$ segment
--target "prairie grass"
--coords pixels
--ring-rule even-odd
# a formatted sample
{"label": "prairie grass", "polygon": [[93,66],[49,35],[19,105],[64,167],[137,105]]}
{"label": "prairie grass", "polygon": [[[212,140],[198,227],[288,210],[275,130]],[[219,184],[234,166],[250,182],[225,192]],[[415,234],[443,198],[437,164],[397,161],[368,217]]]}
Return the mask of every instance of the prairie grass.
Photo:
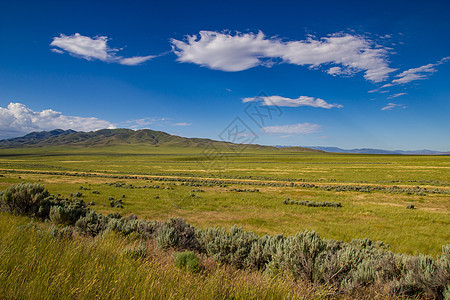
{"label": "prairie grass", "polygon": [[[138,242],[130,238],[126,238],[117,234],[110,233],[90,239],[77,236],[71,239],[52,237],[48,224],[36,223],[29,218],[0,213],[0,296],[6,299],[163,299],[285,299],[289,297],[293,299],[324,299],[333,294],[331,290],[323,286],[312,287],[300,282],[296,283],[289,277],[268,277],[261,273],[238,270],[225,266],[219,266],[202,258],[202,263],[207,266],[201,273],[195,273],[178,269],[173,262],[173,257],[169,252],[157,250],[149,241],[146,245],[148,254],[145,258],[138,259],[122,254],[124,249]],[[377,290],[370,290],[367,295],[376,296]]]}
{"label": "prairie grass", "polygon": [[[199,161],[205,160],[201,149],[166,147],[154,147],[139,145],[83,148],[56,147],[20,149],[0,149],[0,191],[9,185],[23,181],[44,183],[51,193],[69,197],[79,191],[83,193],[82,199],[87,203],[94,201],[95,210],[105,214],[115,212],[125,215],[133,213],[140,217],[160,221],[174,217],[182,218],[191,224],[202,228],[218,226],[230,227],[235,224],[258,234],[280,234],[291,235],[304,230],[313,230],[319,233],[322,237],[347,241],[366,238],[383,241],[391,245],[391,250],[400,253],[438,255],[441,250],[441,246],[450,242],[450,194],[423,194],[364,192],[327,190],[312,188],[250,185],[251,180],[263,183],[278,183],[287,184],[292,180],[317,184],[370,185],[436,188],[450,190],[450,156],[417,156],[299,153],[282,150],[246,150],[241,156],[229,152],[227,164],[219,162],[214,168],[206,169]],[[96,177],[25,173],[26,170],[42,172],[82,172],[107,175],[128,175],[149,176],[148,180],[140,179],[117,179]],[[232,180],[240,180],[240,184],[201,186],[181,185],[186,178]],[[295,205],[283,205],[282,201],[287,198],[294,201],[339,202],[343,205],[338,209],[323,207],[314,208]],[[156,185],[161,188],[128,189],[104,184],[118,181],[138,187]],[[123,208],[111,207],[109,197],[123,200]],[[181,180],[176,182],[170,181],[156,181],[154,176],[163,176]],[[251,190],[257,188],[260,192],[236,192],[232,189]],[[407,205],[414,205],[416,209],[407,211]],[[80,186],[91,189],[80,191]],[[204,192],[191,192],[201,188]],[[15,173],[6,172],[12,169]]]}

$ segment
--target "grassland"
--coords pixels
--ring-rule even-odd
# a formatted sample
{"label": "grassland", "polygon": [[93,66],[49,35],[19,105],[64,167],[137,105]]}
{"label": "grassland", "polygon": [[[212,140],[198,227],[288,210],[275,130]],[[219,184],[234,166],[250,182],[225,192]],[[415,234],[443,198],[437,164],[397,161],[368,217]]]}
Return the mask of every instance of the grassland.
{"label": "grassland", "polygon": [[[229,227],[234,224],[259,234],[281,234],[290,235],[303,230],[316,230],[322,237],[347,241],[357,238],[369,238],[373,240],[381,240],[391,245],[391,250],[400,253],[437,255],[441,250],[441,246],[450,242],[450,156],[411,156],[308,153],[289,150],[251,149],[238,154],[224,150],[214,157],[209,157],[199,148],[151,147],[140,145],[120,145],[111,147],[74,148],[66,147],[15,149],[0,149],[0,184],[2,190],[12,183],[41,181],[53,194],[60,194],[68,197],[71,193],[82,192],[85,202],[95,202],[93,209],[103,213],[118,212],[126,215],[132,213],[147,219],[163,220],[172,217],[180,217],[201,228],[217,226]],[[314,201],[341,202],[342,208],[282,205],[286,198],[296,201]],[[331,186],[361,186],[384,187],[383,192],[338,191]],[[419,187],[428,191],[438,189],[436,193],[427,192],[415,193],[392,190],[393,186],[405,189]],[[108,197],[123,198],[124,208],[110,208]],[[406,209],[407,204],[413,204],[417,209]],[[301,187],[309,183],[315,187]],[[244,191],[258,188],[258,192]],[[245,190],[238,193],[232,189]],[[80,190],[81,185],[88,190]]]}
{"label": "grassland", "polygon": [[313,288],[296,283],[288,278],[268,278],[257,272],[248,272],[216,265],[213,261],[202,258],[202,264],[207,267],[200,275],[177,269],[173,264],[173,253],[159,250],[147,241],[148,256],[144,259],[133,259],[122,254],[124,249],[135,244],[135,240],[114,234],[110,234],[92,239],[80,237],[73,239],[52,239],[48,224],[36,223],[27,218],[0,213],[0,294],[2,299],[184,299],[282,299],[288,297],[304,297],[314,299],[324,298],[331,292],[327,287]]}

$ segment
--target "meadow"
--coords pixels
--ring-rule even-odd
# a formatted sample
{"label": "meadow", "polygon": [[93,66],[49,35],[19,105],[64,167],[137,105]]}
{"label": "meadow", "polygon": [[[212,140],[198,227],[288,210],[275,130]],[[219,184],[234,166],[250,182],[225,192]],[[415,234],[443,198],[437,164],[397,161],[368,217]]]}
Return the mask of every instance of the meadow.
{"label": "meadow", "polygon": [[[203,228],[219,226],[229,227],[236,225],[260,235],[269,234],[291,235],[304,230],[313,230],[325,238],[346,241],[367,238],[389,244],[391,251],[399,253],[437,255],[441,252],[441,247],[450,242],[450,156],[414,156],[339,154],[298,152],[290,149],[246,149],[239,154],[228,149],[220,149],[220,155],[207,155],[202,149],[183,147],[152,147],[141,145],[120,145],[108,147],[77,148],[64,146],[40,148],[0,149],[0,190],[12,184],[23,182],[40,182],[53,194],[69,197],[77,194],[96,211],[106,214],[116,212],[126,216],[132,213],[141,218],[161,221],[174,217],[185,219],[190,224]],[[341,207],[317,207],[285,204],[287,198],[291,202],[307,201],[341,203]],[[111,199],[121,199],[122,207],[111,207]],[[415,209],[406,209],[408,205],[413,205]]]}
{"label": "meadow", "polygon": [[0,150],[0,192],[1,196],[0,229],[0,294],[6,298],[61,299],[119,298],[172,299],[380,299],[401,297],[446,298],[450,296],[449,274],[450,264],[450,161],[448,156],[408,156],[331,154],[296,149],[252,148],[240,149],[220,148],[211,153],[201,148],[145,146],[141,144],[92,147],[65,146]]}

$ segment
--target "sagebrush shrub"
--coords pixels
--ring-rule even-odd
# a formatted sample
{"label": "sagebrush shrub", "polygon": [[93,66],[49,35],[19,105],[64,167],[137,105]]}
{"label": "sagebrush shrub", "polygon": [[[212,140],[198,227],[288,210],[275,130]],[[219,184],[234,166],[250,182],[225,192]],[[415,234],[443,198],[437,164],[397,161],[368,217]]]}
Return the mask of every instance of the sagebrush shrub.
{"label": "sagebrush shrub", "polygon": [[91,236],[95,236],[101,233],[106,229],[107,225],[107,218],[105,217],[101,214],[97,213],[94,211],[89,211],[85,216],[79,219],[78,220],[75,224],[76,229],[82,234]]}
{"label": "sagebrush shrub", "polygon": [[162,248],[173,248],[193,250],[200,250],[200,244],[197,238],[196,232],[195,228],[188,224],[182,219],[177,218],[173,218],[161,224],[158,229],[156,239],[157,245]]}
{"label": "sagebrush shrub", "polygon": [[110,206],[113,207],[119,208],[123,208],[123,203],[122,199],[113,200],[115,199],[111,197],[108,197],[113,199],[111,200],[110,201]]}
{"label": "sagebrush shrub", "polygon": [[174,247],[178,244],[179,237],[175,234],[175,229],[165,224],[159,228],[156,239],[155,239],[157,246],[163,249]]}
{"label": "sagebrush shrub", "polygon": [[319,236],[316,232],[304,231],[306,232],[298,233],[295,236],[284,239],[284,243],[279,244],[276,252],[273,256],[273,263],[270,268],[276,268],[270,272],[274,273],[280,273],[279,269],[290,270],[295,277],[309,281],[313,281],[315,268],[315,261],[319,254],[326,249],[326,243]]}
{"label": "sagebrush shrub", "polygon": [[273,256],[277,251],[280,244],[284,242],[284,235],[278,235],[270,236],[266,235],[253,242],[249,253],[245,261],[245,266],[251,268],[262,270],[266,269],[267,265],[271,261]]}
{"label": "sagebrush shrub", "polygon": [[3,193],[1,198],[1,202],[2,206],[6,208],[9,212],[24,215],[37,215],[40,206],[42,201],[50,195],[43,185],[38,184],[34,183],[19,183],[21,184],[12,185],[7,188]]}
{"label": "sagebrush shrub", "polygon": [[56,224],[71,225],[75,225],[78,219],[85,216],[87,211],[86,206],[82,200],[76,200],[74,201],[63,201],[56,203],[54,202],[50,209],[49,217],[52,222]]}
{"label": "sagebrush shrub", "polygon": [[228,232],[226,232],[225,228],[209,228],[203,231],[199,234],[199,238],[208,255],[212,256],[216,260],[225,263],[231,264],[241,269],[246,264],[246,260],[252,248],[252,246],[260,237],[251,232],[247,232],[236,226],[232,226]]}

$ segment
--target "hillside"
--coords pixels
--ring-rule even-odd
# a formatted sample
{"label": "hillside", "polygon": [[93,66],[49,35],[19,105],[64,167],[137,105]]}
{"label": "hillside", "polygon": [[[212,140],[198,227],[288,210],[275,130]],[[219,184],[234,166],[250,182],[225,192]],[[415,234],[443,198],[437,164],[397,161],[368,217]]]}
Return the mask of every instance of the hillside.
{"label": "hillside", "polygon": [[[97,131],[87,132],[79,132],[72,130],[67,130],[58,129],[50,131],[33,132],[22,137],[0,140],[0,148],[25,148],[38,147],[61,146],[65,145],[70,146],[91,147],[95,147],[119,145],[134,145],[141,144],[154,146],[189,147],[205,147],[211,144],[216,147],[244,147],[254,149],[278,149],[274,147],[258,145],[256,144],[246,145],[201,138],[187,138],[169,134],[165,132],[146,129],[139,130],[123,129],[102,129]],[[291,147],[286,150],[298,152],[324,152],[319,150],[300,147]]]}

